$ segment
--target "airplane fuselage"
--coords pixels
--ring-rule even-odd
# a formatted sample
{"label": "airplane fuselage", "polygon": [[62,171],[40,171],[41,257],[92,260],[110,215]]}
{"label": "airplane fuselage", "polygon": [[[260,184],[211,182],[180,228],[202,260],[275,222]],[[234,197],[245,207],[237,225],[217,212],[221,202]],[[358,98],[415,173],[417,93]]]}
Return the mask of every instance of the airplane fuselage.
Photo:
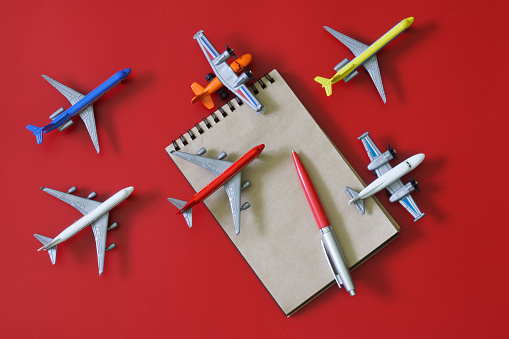
{"label": "airplane fuselage", "polygon": [[331,79],[332,84],[339,82],[345,78],[359,67],[365,63],[369,58],[377,53],[381,49],[409,27],[413,23],[414,19],[412,16],[403,20],[396,25],[371,45],[364,51],[340,69]]}
{"label": "airplane fuselage", "polygon": [[413,156],[407,159],[396,166],[375,180],[361,191],[354,199],[350,200],[349,204],[350,204],[361,199],[364,199],[380,191],[388,186],[397,180],[417,167],[424,159],[425,155],[421,153]]}
{"label": "airplane fuselage", "polygon": [[211,182],[205,187],[193,196],[187,203],[177,214],[185,211],[191,208],[204,200],[221,187],[234,176],[237,174],[248,165],[256,158],[258,157],[265,147],[262,143],[261,145],[256,146],[245,154],[235,162],[231,166],[218,176]]}
{"label": "airplane fuselage", "polygon": [[131,70],[129,69],[125,69],[116,73],[76,103],[53,119],[51,123],[43,127],[43,131],[46,133],[51,131],[63,125],[68,121],[81,112],[86,108],[94,103],[106,93],[116,86],[122,81],[130,74]]}
{"label": "airplane fuselage", "polygon": [[67,240],[76,234],[87,226],[93,223],[99,219],[127,198],[131,194],[134,189],[133,187],[129,187],[121,190],[109,198],[98,206],[92,211],[78,220],[76,221],[65,229],[59,234],[49,243],[39,249],[39,251],[42,249],[48,249],[63,242]]}
{"label": "airplane fuselage", "polygon": [[[231,63],[230,66],[237,75],[241,71],[251,62],[252,58],[251,54],[244,54]],[[205,94],[209,94],[214,93],[224,86],[219,79],[216,77],[205,87],[204,92]],[[198,95],[195,100],[191,102],[194,103],[198,101]]]}

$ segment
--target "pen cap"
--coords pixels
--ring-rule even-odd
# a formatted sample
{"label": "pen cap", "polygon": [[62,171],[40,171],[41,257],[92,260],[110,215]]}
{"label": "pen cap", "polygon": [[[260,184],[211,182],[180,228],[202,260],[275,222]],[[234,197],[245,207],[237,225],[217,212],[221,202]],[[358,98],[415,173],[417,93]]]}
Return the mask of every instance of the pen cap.
{"label": "pen cap", "polygon": [[297,172],[301,183],[307,199],[317,223],[320,229],[331,225],[326,215],[322,205],[314,187],[306,170],[296,152],[292,152],[292,155]]}

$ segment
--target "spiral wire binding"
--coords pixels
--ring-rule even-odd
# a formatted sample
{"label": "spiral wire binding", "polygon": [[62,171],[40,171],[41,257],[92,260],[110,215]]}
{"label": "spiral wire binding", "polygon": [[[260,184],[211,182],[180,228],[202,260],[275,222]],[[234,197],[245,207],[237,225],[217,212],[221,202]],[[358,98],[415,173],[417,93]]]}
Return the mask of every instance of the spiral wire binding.
{"label": "spiral wire binding", "polygon": [[[271,84],[276,81],[266,72],[263,77],[257,79],[255,83],[258,83],[263,90],[268,86],[262,81],[264,76]],[[248,86],[255,95],[260,94],[254,83]],[[205,125],[209,130],[213,126],[205,116],[202,120]],[[205,132],[198,122],[194,124],[199,134],[203,134]],[[187,146],[188,142],[183,134],[178,137],[182,143],[183,146]],[[210,116],[216,124],[221,121],[213,111]],[[187,129],[190,139],[193,140],[196,138],[196,134],[190,129]],[[172,140],[172,144],[175,150],[178,151],[181,149],[178,144],[176,140]],[[219,107],[218,110],[224,118],[228,116],[225,110],[221,107]],[[235,106],[228,100],[227,104],[231,112],[235,111]],[[237,103],[240,107],[243,103],[241,99],[235,96]]]}

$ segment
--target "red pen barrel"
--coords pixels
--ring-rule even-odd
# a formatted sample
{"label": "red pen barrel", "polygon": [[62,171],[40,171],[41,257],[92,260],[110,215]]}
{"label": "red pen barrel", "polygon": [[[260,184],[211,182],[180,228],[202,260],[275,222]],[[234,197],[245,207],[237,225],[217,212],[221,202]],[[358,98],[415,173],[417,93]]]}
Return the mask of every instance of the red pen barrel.
{"label": "red pen barrel", "polygon": [[298,153],[292,152],[293,160],[301,183],[307,199],[312,211],[319,228],[321,229],[331,225],[327,217],[320,200],[313,185],[305,168],[297,154]]}

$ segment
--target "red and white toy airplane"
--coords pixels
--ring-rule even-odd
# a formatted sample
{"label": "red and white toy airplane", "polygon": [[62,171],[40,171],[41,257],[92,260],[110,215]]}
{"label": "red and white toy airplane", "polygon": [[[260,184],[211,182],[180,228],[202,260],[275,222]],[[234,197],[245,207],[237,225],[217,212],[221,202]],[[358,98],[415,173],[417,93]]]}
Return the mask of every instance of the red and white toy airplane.
{"label": "red and white toy airplane", "polygon": [[171,151],[172,154],[206,169],[217,177],[200,191],[193,196],[189,201],[185,201],[172,198],[167,199],[180,210],[176,213],[183,215],[189,227],[192,227],[192,208],[196,205],[200,203],[221,187],[224,186],[230,202],[234,224],[236,235],[240,233],[240,212],[250,207],[248,201],[240,206],[240,191],[250,185],[248,181],[241,185],[241,171],[255,159],[257,158],[266,146],[262,144],[253,148],[233,163],[223,160],[226,156],[226,152],[222,152],[216,159],[204,157],[206,150],[202,147],[196,155],[178,151]]}

